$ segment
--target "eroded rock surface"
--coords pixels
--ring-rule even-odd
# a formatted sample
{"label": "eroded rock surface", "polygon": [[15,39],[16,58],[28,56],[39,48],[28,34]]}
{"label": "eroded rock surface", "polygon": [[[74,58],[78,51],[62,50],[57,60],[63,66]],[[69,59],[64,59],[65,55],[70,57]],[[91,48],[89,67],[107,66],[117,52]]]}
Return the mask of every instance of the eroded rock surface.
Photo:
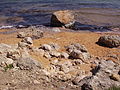
{"label": "eroded rock surface", "polygon": [[54,12],[51,18],[51,25],[54,26],[59,27],[64,26],[68,28],[72,27],[73,26],[74,26],[75,21],[74,16],[72,12],[68,10],[64,10],[62,11],[58,11]]}
{"label": "eroded rock surface", "polygon": [[90,55],[88,51],[84,45],[80,45],[79,43],[74,43],[76,44],[72,44],[66,47],[66,49],[68,52],[70,56],[70,58],[75,59],[80,59],[84,61],[90,58]]}
{"label": "eroded rock surface", "polygon": [[44,35],[43,31],[42,31],[38,28],[32,27],[28,27],[30,28],[25,28],[25,30],[18,32],[17,37],[20,38],[31,37],[33,39],[38,39],[43,37]]}
{"label": "eroded rock surface", "polygon": [[73,80],[74,84],[77,84],[81,86],[81,88],[86,90],[88,88],[89,88],[88,90],[104,90],[110,88],[108,87],[116,86],[120,86],[119,76],[120,76],[118,73],[119,71],[119,67],[120,69],[119,65],[118,65],[111,61],[107,61],[103,60],[101,61],[100,61],[98,65],[93,69],[95,70],[92,70],[93,75],[88,77],[86,77],[76,82],[75,83],[75,79],[74,82]]}

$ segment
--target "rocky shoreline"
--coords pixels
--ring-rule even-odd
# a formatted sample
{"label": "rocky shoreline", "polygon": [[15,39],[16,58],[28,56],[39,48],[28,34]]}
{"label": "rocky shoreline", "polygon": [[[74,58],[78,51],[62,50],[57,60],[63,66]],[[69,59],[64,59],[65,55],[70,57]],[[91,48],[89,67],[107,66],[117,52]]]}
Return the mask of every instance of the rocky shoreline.
{"label": "rocky shoreline", "polygon": [[[71,32],[71,29],[67,29],[74,26],[73,24],[74,22],[71,23],[71,18],[73,22],[74,21],[72,17],[67,20],[61,18],[66,18],[66,16],[62,17],[57,17],[60,21],[55,20],[52,24],[57,22],[57,25],[62,25],[62,27],[35,27],[21,28],[17,29],[15,28],[10,31],[16,31],[8,34],[6,29],[0,30],[0,87],[1,90],[34,90],[104,90],[108,89],[112,87],[118,87],[119,90],[120,84],[120,35],[112,33],[104,33],[82,32]],[[69,16],[68,11],[66,15]],[[67,12],[62,12],[62,14]]]}

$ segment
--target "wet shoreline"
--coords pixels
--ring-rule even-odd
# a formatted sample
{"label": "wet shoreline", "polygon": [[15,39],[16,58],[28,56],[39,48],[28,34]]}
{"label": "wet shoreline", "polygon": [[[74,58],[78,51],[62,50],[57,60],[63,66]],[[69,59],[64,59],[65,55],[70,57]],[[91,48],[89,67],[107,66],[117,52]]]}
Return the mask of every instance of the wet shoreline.
{"label": "wet shoreline", "polygon": [[[76,0],[73,3],[72,1],[68,2],[68,0],[64,0],[64,2],[61,0],[56,1],[52,0],[50,1],[46,1],[40,0],[42,1],[37,0],[33,1],[28,0],[24,1],[23,0],[17,1],[11,1],[9,0],[5,1],[1,1],[0,4],[0,29],[9,28],[15,28],[21,26],[25,27],[41,25],[50,27],[50,21],[52,13],[59,10],[71,10],[75,13],[76,21],[80,23],[81,24],[77,24],[77,30],[86,30],[86,29],[93,32],[96,30],[103,32],[109,31],[109,27],[112,28],[110,27],[118,28],[120,25],[120,13],[119,0],[118,3],[117,3],[113,1],[106,1],[102,2],[98,0],[89,1],[89,0],[82,1]],[[93,29],[95,30],[90,30]],[[107,27],[107,31],[106,29]]]}
{"label": "wet shoreline", "polygon": [[[110,29],[116,28],[120,28],[120,10],[118,9],[106,9],[90,8],[82,8],[78,10],[72,10],[75,15],[76,21],[77,22],[75,28],[72,30],[79,31],[83,31],[88,32],[86,31],[95,32],[107,32],[120,33],[119,29],[118,31],[113,31]],[[0,27],[0,29],[8,29],[17,28],[15,29],[20,28],[27,28],[32,26],[39,27],[50,27],[50,20],[51,16],[54,11],[50,10],[52,11],[47,10],[45,11],[33,10],[33,12],[30,12],[24,11],[20,13],[26,14],[25,13],[27,14],[32,13],[33,16],[29,17],[24,17],[20,16],[17,18],[22,18],[23,22],[16,18],[16,21],[14,17],[10,19],[9,17],[9,19],[13,25],[4,25]],[[46,13],[46,16],[41,16],[41,14],[41,13],[44,14]],[[35,14],[40,14],[40,15],[36,16],[34,16],[34,12]],[[26,22],[33,22],[33,24],[29,24]],[[14,24],[15,23],[17,20],[18,24]],[[34,23],[34,22],[38,22],[39,23]],[[1,16],[0,20],[2,18]],[[26,23],[26,24],[24,23],[25,21]],[[2,20],[1,22],[3,22]],[[11,30],[10,32],[12,32]]]}

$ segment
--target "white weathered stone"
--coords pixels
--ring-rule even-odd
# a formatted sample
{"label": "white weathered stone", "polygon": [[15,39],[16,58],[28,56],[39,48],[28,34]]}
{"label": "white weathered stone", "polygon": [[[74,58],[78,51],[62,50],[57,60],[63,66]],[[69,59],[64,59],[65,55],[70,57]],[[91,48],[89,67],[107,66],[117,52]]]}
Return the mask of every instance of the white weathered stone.
{"label": "white weathered stone", "polygon": [[13,63],[14,61],[12,59],[8,58],[7,59],[6,63],[5,61],[6,65],[14,64]]}
{"label": "white weathered stone", "polygon": [[51,51],[52,49],[52,47],[51,46],[47,44],[44,44],[39,48],[44,50]]}
{"label": "white weathered stone", "polygon": [[61,54],[59,52],[55,51],[51,51],[50,53],[51,57],[60,57]]}
{"label": "white weathered stone", "polygon": [[55,32],[60,32],[62,31],[58,28],[52,28],[52,31]]}
{"label": "white weathered stone", "polygon": [[34,80],[33,83],[35,84],[39,84],[41,83],[37,80]]}
{"label": "white weathered stone", "polygon": [[33,41],[31,37],[26,37],[21,41],[26,43],[29,44],[33,44]]}
{"label": "white weathered stone", "polygon": [[61,54],[61,58],[69,59],[67,58],[69,58],[69,54],[65,52],[62,52]]}

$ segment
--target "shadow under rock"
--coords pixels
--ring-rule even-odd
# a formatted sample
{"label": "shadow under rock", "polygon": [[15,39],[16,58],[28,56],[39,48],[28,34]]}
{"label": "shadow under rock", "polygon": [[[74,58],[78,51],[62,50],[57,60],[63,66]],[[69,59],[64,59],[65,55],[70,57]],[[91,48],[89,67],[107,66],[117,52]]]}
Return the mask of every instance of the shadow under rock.
{"label": "shadow under rock", "polygon": [[79,22],[75,22],[75,26],[73,28],[74,30],[79,31],[84,31],[97,32],[106,32],[111,31],[110,26],[99,26],[95,25],[83,24]]}

